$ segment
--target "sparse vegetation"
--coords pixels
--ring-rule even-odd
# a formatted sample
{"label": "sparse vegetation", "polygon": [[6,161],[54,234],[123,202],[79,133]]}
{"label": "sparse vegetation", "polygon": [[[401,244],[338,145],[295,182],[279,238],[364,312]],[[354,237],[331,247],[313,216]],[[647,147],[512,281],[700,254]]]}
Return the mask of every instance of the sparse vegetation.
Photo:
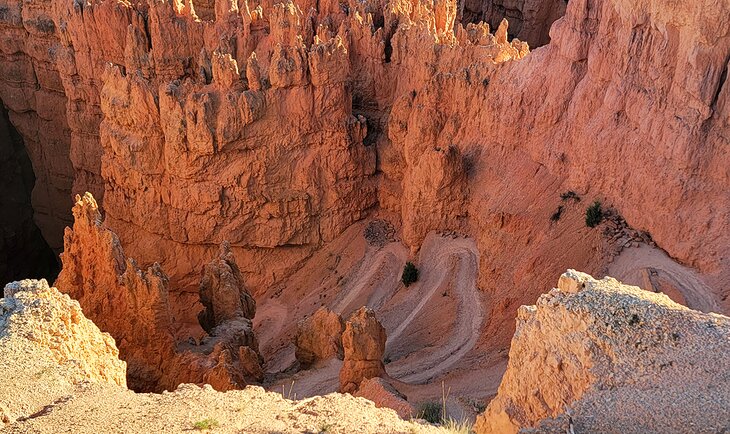
{"label": "sparse vegetation", "polygon": [[287,399],[291,400],[295,400],[298,398],[297,397],[296,393],[292,393],[295,381],[292,381],[289,387],[288,393],[285,394],[285,387],[286,386],[282,385],[282,397],[284,397]]}
{"label": "sparse vegetation", "polygon": [[328,433],[332,429],[332,425],[328,423],[324,423],[320,425],[319,429],[319,433]]}
{"label": "sparse vegetation", "polygon": [[403,284],[407,287],[418,280],[418,270],[415,265],[411,262],[407,262],[404,267],[402,277],[401,279]]}
{"label": "sparse vegetation", "polygon": [[564,208],[561,204],[553,214],[552,213],[551,220],[553,222],[557,222],[560,218],[562,214]]}
{"label": "sparse vegetation", "polygon": [[464,420],[458,421],[450,417],[443,421],[441,425],[447,432],[457,434],[471,434],[473,426],[468,420]]}
{"label": "sparse vegetation", "polygon": [[571,200],[571,199],[575,201],[575,202],[579,202],[581,200],[577,193],[576,194],[573,190],[562,193],[560,196],[563,201]]}
{"label": "sparse vegetation", "polygon": [[418,418],[423,419],[433,424],[439,424],[443,419],[443,408],[441,403],[433,401],[428,401],[420,404],[418,414]]}
{"label": "sparse vegetation", "polygon": [[472,432],[472,424],[467,420],[458,420],[447,415],[446,409],[446,405],[450,391],[450,386],[447,391],[444,383],[442,381],[442,397],[441,402],[431,401],[422,402],[419,407],[418,418],[426,420],[430,423],[439,425],[446,430],[446,432],[457,434],[468,434]]}
{"label": "sparse vegetation", "polygon": [[587,208],[586,213],[586,218],[585,220],[588,227],[592,228],[596,226],[602,221],[603,217],[603,212],[601,208],[601,204],[600,201],[595,201],[592,205]]}
{"label": "sparse vegetation", "polygon": [[219,422],[215,419],[211,418],[205,418],[205,419],[198,421],[193,424],[193,428],[196,430],[209,430],[215,428],[219,426]]}

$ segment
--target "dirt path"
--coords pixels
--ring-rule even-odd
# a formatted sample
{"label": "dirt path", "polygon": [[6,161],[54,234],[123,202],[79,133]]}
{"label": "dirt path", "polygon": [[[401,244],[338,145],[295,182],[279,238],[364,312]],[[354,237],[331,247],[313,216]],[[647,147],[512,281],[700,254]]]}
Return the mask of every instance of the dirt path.
{"label": "dirt path", "polygon": [[453,239],[433,236],[424,241],[423,255],[419,264],[425,275],[413,297],[419,298],[418,302],[398,328],[389,334],[385,352],[402,344],[399,339],[404,332],[419,315],[424,314],[424,308],[443,286],[445,280],[449,279],[453,285],[454,295],[457,299],[457,315],[452,335],[441,339],[442,345],[425,359],[411,361],[407,366],[393,369],[391,375],[402,382],[422,384],[427,382],[450,367],[465,355],[477,342],[485,315],[476,284],[478,269],[478,254],[473,239]]}
{"label": "dirt path", "polygon": [[[365,304],[374,309],[378,308],[388,296],[393,294],[398,288],[400,280],[400,274],[407,259],[408,251],[402,244],[393,242],[373,253],[368,252],[360,267],[351,275],[353,279],[352,285],[343,292],[344,296],[331,307],[333,311],[344,316],[361,305]],[[362,297],[367,297],[367,303],[353,303]]]}
{"label": "dirt path", "polygon": [[[266,300],[265,309],[260,308],[257,314],[254,318],[254,329],[260,344],[260,352],[269,356],[266,361],[266,367],[268,371],[276,372],[285,369],[290,365],[292,361],[290,357],[284,357],[288,354],[280,354],[275,346],[280,345],[280,341],[276,338],[281,332],[284,327],[288,317],[288,308],[277,300],[273,299]],[[275,355],[279,357],[272,357]]]}
{"label": "dirt path", "polygon": [[715,298],[713,289],[705,284],[699,274],[695,271],[674,261],[661,250],[644,245],[639,246],[641,247],[624,249],[608,268],[608,275],[625,283],[642,287],[644,286],[642,270],[649,268],[656,270],[660,276],[670,282],[682,295],[687,302],[688,307],[705,312],[722,312]]}

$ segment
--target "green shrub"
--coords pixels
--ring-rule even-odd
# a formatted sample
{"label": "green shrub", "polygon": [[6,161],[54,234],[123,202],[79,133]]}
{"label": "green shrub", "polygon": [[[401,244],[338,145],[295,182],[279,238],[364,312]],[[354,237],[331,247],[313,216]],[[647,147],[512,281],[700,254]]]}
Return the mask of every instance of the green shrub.
{"label": "green shrub", "polygon": [[596,226],[602,221],[603,217],[603,212],[601,208],[601,204],[599,201],[595,201],[592,205],[587,208],[586,213],[586,218],[585,220],[588,227],[592,228]]}
{"label": "green shrub", "polygon": [[560,194],[561,200],[566,201],[571,199],[575,201],[575,202],[579,202],[581,200],[577,193],[576,194],[573,190],[562,193],[561,196]]}
{"label": "green shrub", "polygon": [[217,420],[212,418],[207,418],[200,421],[194,423],[193,427],[197,430],[207,430],[215,428],[219,426],[219,424]]}
{"label": "green shrub", "polygon": [[440,424],[443,419],[443,409],[441,403],[433,401],[428,401],[420,404],[418,414],[418,418],[423,419],[433,424]]}
{"label": "green shrub", "polygon": [[415,265],[411,262],[407,262],[404,267],[401,281],[402,280],[403,284],[407,287],[418,280],[418,270]]}
{"label": "green shrub", "polygon": [[553,214],[552,213],[551,220],[553,222],[557,222],[560,218],[562,214],[564,208],[561,204]]}

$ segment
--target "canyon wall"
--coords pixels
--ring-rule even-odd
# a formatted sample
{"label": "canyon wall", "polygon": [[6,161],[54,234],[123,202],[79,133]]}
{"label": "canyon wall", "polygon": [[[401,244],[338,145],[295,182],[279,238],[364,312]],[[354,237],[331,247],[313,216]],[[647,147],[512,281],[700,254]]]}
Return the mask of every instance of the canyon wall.
{"label": "canyon wall", "polygon": [[[310,253],[373,210],[390,211],[402,226],[404,241],[415,251],[429,230],[457,230],[475,236],[482,255],[479,286],[500,300],[506,288],[525,287],[515,300],[500,301],[512,306],[533,300],[552,275],[572,265],[597,273],[605,262],[598,253],[601,235],[582,227],[582,205],[574,205],[557,225],[550,221],[564,191],[572,190],[591,201],[598,198],[618,211],[632,227],[646,232],[673,257],[713,275],[719,281],[727,278],[730,210],[727,161],[730,87],[725,83],[730,54],[728,5],[708,1],[667,5],[657,0],[572,0],[550,31],[551,43],[530,53],[526,43],[510,39],[506,21],[491,34],[487,24],[459,24],[460,5],[452,1],[427,2],[273,3],[217,1],[211,4],[171,1],[130,4],[111,0],[86,3],[0,1],[2,47],[0,94],[27,146],[38,179],[33,197],[37,220],[52,248],[60,248],[58,229],[68,223],[68,195],[88,190],[102,198],[106,221],[143,268],[159,260],[172,282],[171,304],[184,313],[195,304],[200,269],[221,242],[228,241],[254,295],[290,274]],[[558,245],[576,246],[572,252],[555,252]]]}
{"label": "canyon wall", "polygon": [[29,277],[54,279],[58,271],[58,261],[40,231],[33,218],[34,212],[31,201],[31,196],[35,180],[31,163],[21,138],[8,119],[6,110],[0,106],[0,186],[0,203],[4,204],[0,210],[0,270],[0,281],[12,281]]}
{"label": "canyon wall", "polygon": [[529,43],[531,47],[539,47],[550,42],[549,30],[552,24],[558,19],[564,15],[568,4],[568,0],[488,0],[484,1],[474,0],[465,0],[459,4],[460,20],[465,23],[483,21],[496,28],[503,18],[510,22],[510,34]]}

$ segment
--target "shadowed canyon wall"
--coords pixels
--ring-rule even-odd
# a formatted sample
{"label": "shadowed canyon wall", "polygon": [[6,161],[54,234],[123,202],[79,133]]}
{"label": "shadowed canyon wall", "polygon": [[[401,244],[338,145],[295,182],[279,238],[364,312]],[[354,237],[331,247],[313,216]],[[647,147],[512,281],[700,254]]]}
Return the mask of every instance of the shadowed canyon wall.
{"label": "shadowed canyon wall", "polygon": [[33,209],[31,203],[31,194],[35,180],[32,167],[21,138],[8,120],[6,111],[0,102],[0,186],[0,201],[3,205],[0,210],[0,278],[4,281],[12,281],[32,276],[38,278],[54,279],[58,272],[59,264],[54,253],[49,247],[33,219]]}
{"label": "shadowed canyon wall", "polygon": [[498,26],[502,19],[507,19],[510,24],[510,36],[518,38],[529,43],[531,47],[539,47],[550,42],[549,30],[552,24],[558,19],[564,15],[568,4],[567,0],[465,0],[459,3],[460,11],[460,20],[464,23],[484,21],[494,28]]}

